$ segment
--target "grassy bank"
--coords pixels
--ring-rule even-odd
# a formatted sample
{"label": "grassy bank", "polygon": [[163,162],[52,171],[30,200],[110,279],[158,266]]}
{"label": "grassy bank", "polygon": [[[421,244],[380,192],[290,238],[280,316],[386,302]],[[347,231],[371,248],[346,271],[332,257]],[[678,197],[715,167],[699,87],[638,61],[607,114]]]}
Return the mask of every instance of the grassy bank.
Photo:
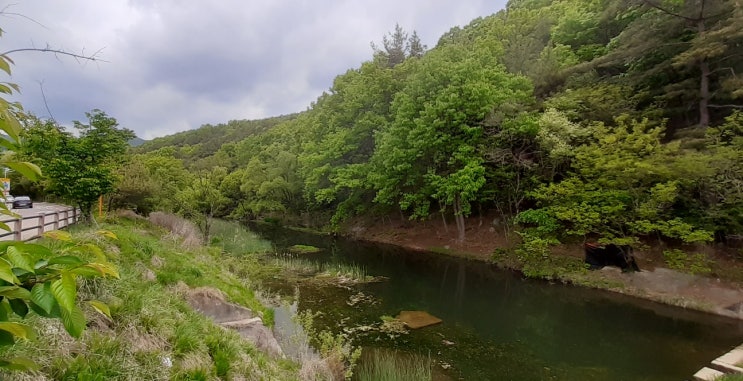
{"label": "grassy bank", "polygon": [[[39,369],[29,372],[5,372],[0,374],[2,380],[203,380],[220,379],[243,380],[291,380],[299,378],[299,365],[288,361],[270,357],[259,351],[234,331],[221,328],[191,308],[183,297],[194,287],[207,287],[220,290],[229,301],[251,308],[269,326],[272,321],[272,311],[261,304],[249,279],[262,271],[256,252],[268,249],[267,244],[254,237],[248,240],[243,232],[222,231],[217,240],[207,247],[193,244],[184,245],[185,238],[141,219],[119,218],[107,221],[96,227],[74,227],[71,231],[75,240],[85,240],[100,245],[119,269],[121,279],[78,279],[79,297],[84,300],[97,299],[107,303],[111,310],[111,318],[85,310],[88,326],[81,339],[71,339],[58,321],[29,315],[26,320],[37,333],[36,338],[3,348],[0,358],[22,356],[35,360]],[[114,240],[100,238],[92,232],[100,229],[110,230],[118,237]],[[218,229],[230,229],[234,227],[223,226]],[[44,242],[53,246],[55,242]]]}

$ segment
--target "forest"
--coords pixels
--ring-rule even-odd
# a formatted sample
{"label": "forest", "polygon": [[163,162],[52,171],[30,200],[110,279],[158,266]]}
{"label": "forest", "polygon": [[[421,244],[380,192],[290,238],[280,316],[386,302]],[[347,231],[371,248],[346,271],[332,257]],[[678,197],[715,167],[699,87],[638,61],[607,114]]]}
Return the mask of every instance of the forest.
{"label": "forest", "polygon": [[357,217],[439,221],[456,229],[458,240],[466,240],[468,217],[487,216],[535,247],[590,239],[605,243],[635,244],[649,238],[679,243],[729,242],[743,236],[743,77],[743,6],[734,0],[511,0],[504,10],[447,31],[433,47],[423,46],[416,33],[397,26],[372,47],[369,60],[337,76],[331,87],[300,113],[255,121],[233,121],[156,139],[127,151],[118,143],[111,146],[112,157],[90,155],[108,141],[123,142],[134,136],[101,110],[88,113],[89,123],[78,123],[80,134],[72,135],[54,122],[27,116],[24,120],[25,145],[19,154],[40,167],[47,177],[37,184],[21,181],[19,187],[36,196],[56,196],[78,204],[88,211],[102,194],[109,209],[129,208],[143,215],[156,210],[175,212],[198,221],[205,236],[209,236],[210,218],[279,220],[289,224],[342,231],[346,222]]}

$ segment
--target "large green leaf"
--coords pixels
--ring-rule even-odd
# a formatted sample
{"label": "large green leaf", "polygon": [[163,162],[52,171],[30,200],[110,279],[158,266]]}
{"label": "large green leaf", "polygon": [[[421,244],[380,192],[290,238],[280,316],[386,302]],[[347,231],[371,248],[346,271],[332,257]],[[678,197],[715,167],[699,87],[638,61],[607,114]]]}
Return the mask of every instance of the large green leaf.
{"label": "large green leaf", "polygon": [[85,317],[82,311],[77,306],[73,306],[72,310],[61,309],[61,319],[64,326],[68,333],[72,336],[76,338],[80,337],[86,325]]}
{"label": "large green leaf", "polygon": [[104,276],[104,273],[100,270],[96,268],[92,267],[91,268],[89,263],[88,265],[83,266],[75,268],[70,270],[71,273],[82,276],[87,277],[93,277]]}
{"label": "large green leaf", "polygon": [[14,313],[22,318],[25,318],[29,311],[29,308],[25,300],[17,299],[10,299],[9,303]]}
{"label": "large green leaf", "polygon": [[20,282],[13,272],[11,266],[4,258],[0,258],[0,279],[13,284],[18,284]]}
{"label": "large green leaf", "polygon": [[11,370],[23,371],[34,370],[38,369],[39,367],[36,363],[31,360],[27,358],[20,357],[0,359],[0,368]]}
{"label": "large green leaf", "polygon": [[48,263],[51,265],[54,264],[58,264],[74,266],[79,266],[85,264],[86,262],[79,258],[75,256],[67,255],[63,255],[65,256],[60,256],[48,259]]}
{"label": "large green leaf", "polygon": [[9,314],[12,310],[7,300],[3,300],[0,304],[0,321],[7,321],[9,317]]}
{"label": "large green leaf", "polygon": [[53,306],[50,312],[47,312],[43,309],[33,302],[29,302],[28,305],[37,315],[47,318],[58,318],[61,316],[60,309],[59,305],[58,305],[55,300]]}
{"label": "large green leaf", "polygon": [[97,261],[106,263],[108,259],[102,249],[98,246],[94,244],[90,243],[82,245],[77,248],[81,253],[85,253],[94,255]]}
{"label": "large green leaf", "polygon": [[[7,109],[0,113],[0,129],[7,134],[9,138],[6,142],[11,143],[19,143],[19,135],[22,128],[21,128],[20,124],[12,112]],[[8,144],[6,148],[12,151],[16,151],[17,147],[13,144]],[[7,163],[3,163],[4,165]]]}
{"label": "large green leaf", "polygon": [[2,330],[10,333],[16,337],[20,337],[26,339],[30,339],[34,337],[34,331],[30,326],[23,324],[15,322],[0,322],[0,330]]}
{"label": "large green leaf", "polygon": [[9,57],[8,57],[4,55],[0,55],[0,70],[2,70],[8,74],[9,75],[11,74],[10,63],[12,62]]}
{"label": "large green leaf", "polygon": [[43,236],[48,238],[67,242],[71,242],[72,240],[71,234],[67,232],[59,230],[54,230],[43,233]]}
{"label": "large green leaf", "polygon": [[51,282],[46,282],[46,283],[34,285],[31,291],[31,301],[41,308],[45,313],[50,314],[56,302],[53,294],[51,290]]}
{"label": "large green leaf", "polygon": [[35,272],[32,264],[30,258],[15,246],[8,247],[6,252],[7,258],[10,262],[13,267],[19,268],[25,270],[29,272]]}
{"label": "large green leaf", "polygon": [[0,286],[0,296],[3,296],[9,299],[21,299],[30,300],[31,294],[27,289],[17,286]]}
{"label": "large green leaf", "polygon": [[45,246],[38,244],[26,243],[18,244],[14,245],[21,251],[29,254],[34,256],[38,258],[46,258],[51,257],[55,254],[52,250]]}
{"label": "large green leaf", "polygon": [[51,285],[51,290],[55,299],[63,310],[72,311],[75,307],[77,287],[74,274],[64,271],[61,274],[60,279],[53,281]]}
{"label": "large green leaf", "polygon": [[2,164],[19,173],[24,177],[30,180],[34,181],[38,179],[41,175],[41,171],[39,167],[32,163],[28,162],[7,162]]}
{"label": "large green leaf", "polygon": [[89,263],[85,265],[71,270],[71,272],[79,275],[90,276],[99,276],[103,277],[108,276],[106,275],[119,279],[119,274],[116,268],[112,264],[106,263]]}
{"label": "large green leaf", "polygon": [[110,309],[108,305],[100,301],[94,300],[90,300],[92,301],[88,301],[88,304],[92,306],[96,311],[110,318],[111,318],[111,314]]}
{"label": "large green leaf", "polygon": [[0,346],[9,345],[13,345],[15,342],[15,338],[11,333],[4,331],[0,331]]}

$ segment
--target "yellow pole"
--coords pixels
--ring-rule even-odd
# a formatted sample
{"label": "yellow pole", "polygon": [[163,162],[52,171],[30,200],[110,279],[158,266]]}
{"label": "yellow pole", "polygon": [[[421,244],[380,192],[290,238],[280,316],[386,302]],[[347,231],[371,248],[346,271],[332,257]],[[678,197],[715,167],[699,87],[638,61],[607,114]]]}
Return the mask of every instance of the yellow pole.
{"label": "yellow pole", "polygon": [[101,194],[99,197],[99,218],[102,218],[103,203],[103,199]]}

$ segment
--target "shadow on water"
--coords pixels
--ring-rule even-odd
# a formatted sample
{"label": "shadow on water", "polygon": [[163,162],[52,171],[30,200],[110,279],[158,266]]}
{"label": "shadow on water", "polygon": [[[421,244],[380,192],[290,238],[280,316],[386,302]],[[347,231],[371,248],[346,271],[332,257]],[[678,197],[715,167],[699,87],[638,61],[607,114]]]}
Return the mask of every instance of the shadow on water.
{"label": "shadow on water", "polygon": [[[743,324],[738,321],[664,305],[609,292],[522,279],[518,274],[498,269],[488,264],[430,253],[414,252],[387,245],[380,245],[259,226],[252,229],[273,242],[278,253],[295,244],[313,245],[325,250],[303,257],[319,263],[338,263],[362,267],[368,275],[388,277],[388,281],[362,284],[351,287],[320,287],[305,283],[299,283],[298,309],[324,312],[319,322],[336,331],[353,331],[358,344],[369,348],[387,348],[414,354],[430,355],[436,367],[445,368],[450,376],[467,380],[688,380],[694,372],[731,348],[743,342]],[[402,310],[424,310],[442,319],[443,323],[393,337],[375,330],[367,331],[353,329],[380,323],[380,316],[396,316]]]}

